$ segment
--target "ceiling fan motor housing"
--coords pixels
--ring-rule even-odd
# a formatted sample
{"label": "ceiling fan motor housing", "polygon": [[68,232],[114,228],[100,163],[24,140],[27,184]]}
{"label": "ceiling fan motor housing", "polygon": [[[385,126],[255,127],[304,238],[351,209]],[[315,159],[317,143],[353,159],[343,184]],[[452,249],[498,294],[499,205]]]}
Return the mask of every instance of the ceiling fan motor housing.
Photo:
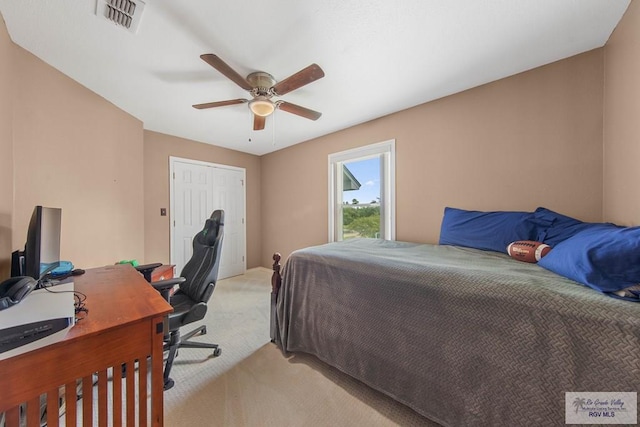
{"label": "ceiling fan motor housing", "polygon": [[274,77],[268,73],[264,72],[253,72],[247,76],[247,82],[251,85],[252,89],[251,94],[254,96],[265,96],[270,97],[274,94],[269,90],[275,85],[276,81]]}

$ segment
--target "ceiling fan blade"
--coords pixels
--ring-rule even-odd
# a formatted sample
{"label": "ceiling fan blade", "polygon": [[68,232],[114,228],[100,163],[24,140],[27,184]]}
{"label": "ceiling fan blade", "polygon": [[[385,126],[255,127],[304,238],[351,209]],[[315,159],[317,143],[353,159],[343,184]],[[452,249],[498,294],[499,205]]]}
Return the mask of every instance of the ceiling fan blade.
{"label": "ceiling fan blade", "polygon": [[222,74],[234,82],[239,86],[249,92],[252,88],[246,80],[216,55],[212,54],[204,54],[199,57],[206,62]]}
{"label": "ceiling fan blade", "polygon": [[290,103],[283,101],[279,101],[277,105],[279,109],[311,120],[316,120],[321,117],[322,113],[303,107]]}
{"label": "ceiling fan blade", "polygon": [[262,130],[266,127],[265,126],[266,117],[257,115],[254,114],[254,126],[253,131]]}
{"label": "ceiling fan blade", "polygon": [[279,97],[289,92],[308,84],[321,78],[325,75],[322,69],[315,63],[300,71],[274,85],[273,88],[274,91]]}
{"label": "ceiling fan blade", "polygon": [[194,108],[199,109],[204,109],[231,105],[240,104],[248,102],[248,100],[246,99],[233,99],[235,100],[230,100],[214,102],[199,104],[193,105]]}

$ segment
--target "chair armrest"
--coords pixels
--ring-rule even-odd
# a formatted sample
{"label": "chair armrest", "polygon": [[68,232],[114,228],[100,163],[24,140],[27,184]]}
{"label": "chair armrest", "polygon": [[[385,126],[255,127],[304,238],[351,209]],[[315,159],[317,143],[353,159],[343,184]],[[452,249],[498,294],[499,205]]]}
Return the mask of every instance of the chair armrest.
{"label": "chair armrest", "polygon": [[183,283],[187,280],[186,279],[182,277],[176,277],[178,278],[173,278],[160,281],[152,282],[151,283],[151,284],[156,290],[161,291],[165,289],[169,289],[176,285]]}
{"label": "chair armrest", "polygon": [[151,282],[151,275],[154,269],[163,265],[162,263],[151,263],[153,264],[148,264],[136,266],[136,270],[142,274],[148,282]]}
{"label": "chair armrest", "polygon": [[161,295],[166,301],[170,303],[171,290],[174,286],[182,283],[186,281],[186,279],[182,277],[178,277],[176,278],[168,279],[160,281],[150,283]]}

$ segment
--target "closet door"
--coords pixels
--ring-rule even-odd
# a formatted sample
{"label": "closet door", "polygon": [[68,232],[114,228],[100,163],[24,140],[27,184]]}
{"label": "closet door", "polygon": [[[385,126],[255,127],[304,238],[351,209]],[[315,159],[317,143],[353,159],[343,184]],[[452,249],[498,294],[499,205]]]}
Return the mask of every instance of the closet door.
{"label": "closet door", "polygon": [[215,209],[223,209],[225,213],[224,235],[218,279],[243,274],[246,268],[245,221],[245,173],[244,169],[172,157],[170,161],[171,191],[171,263],[175,265],[178,274],[192,255],[192,239],[203,227],[205,221]]}

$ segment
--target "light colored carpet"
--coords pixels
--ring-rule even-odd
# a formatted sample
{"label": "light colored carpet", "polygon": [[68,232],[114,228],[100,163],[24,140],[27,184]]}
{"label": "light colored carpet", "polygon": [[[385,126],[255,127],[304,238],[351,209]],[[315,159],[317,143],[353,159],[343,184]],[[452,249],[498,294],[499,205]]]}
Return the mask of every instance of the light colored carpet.
{"label": "light colored carpet", "polygon": [[241,427],[272,426],[437,426],[406,407],[307,354],[284,355],[269,339],[270,270],[263,268],[251,269],[244,275],[219,281],[209,304],[209,311],[205,319],[209,333],[195,340],[215,342],[222,346],[222,356],[209,359],[210,351],[198,349],[182,349],[174,364],[172,376],[177,385],[165,392],[165,425],[170,427],[209,426]]}

